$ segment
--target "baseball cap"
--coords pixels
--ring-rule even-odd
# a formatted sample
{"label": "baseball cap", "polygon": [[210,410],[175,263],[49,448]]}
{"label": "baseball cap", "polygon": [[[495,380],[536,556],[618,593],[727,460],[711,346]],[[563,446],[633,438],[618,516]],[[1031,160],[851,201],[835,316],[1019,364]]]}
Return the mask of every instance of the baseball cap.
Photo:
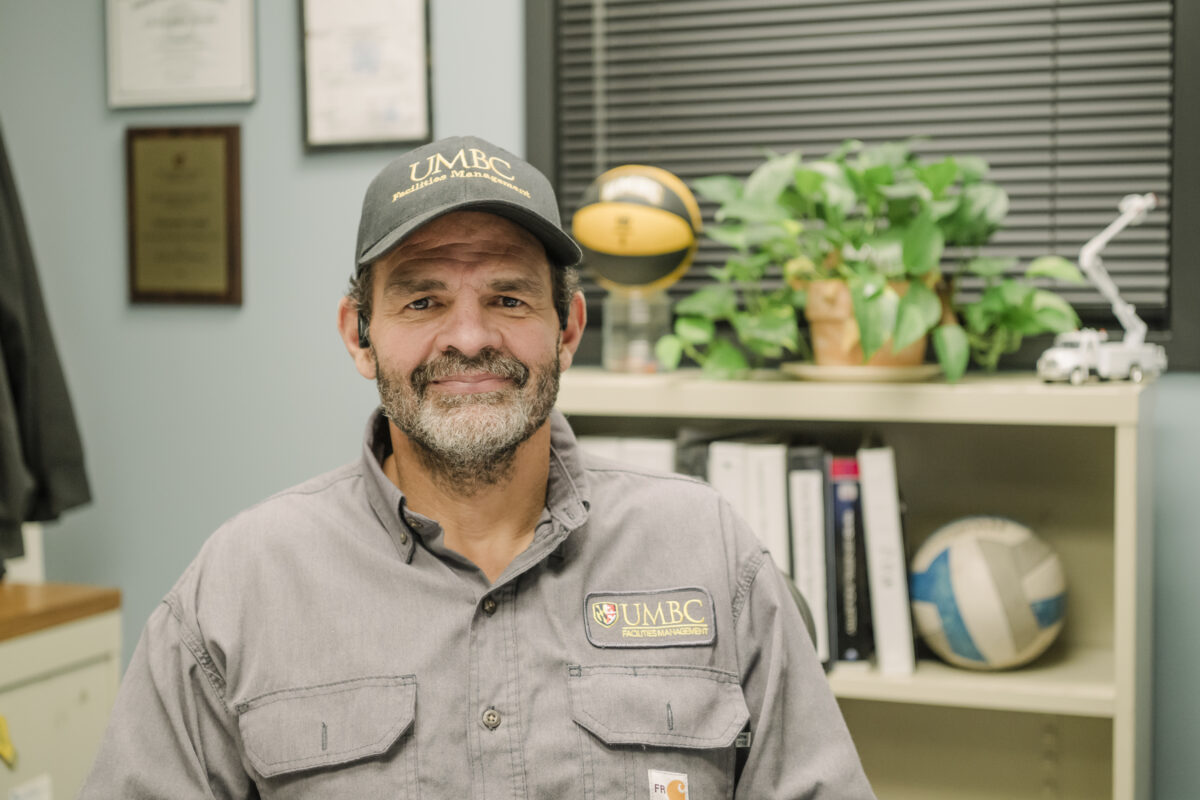
{"label": "baseball cap", "polygon": [[538,169],[511,153],[478,137],[461,136],[442,139],[416,149],[390,162],[370,183],[364,197],[356,250],[356,273],[390,251],[423,225],[447,213],[463,210],[486,211],[509,219],[527,229],[543,243],[552,266],[571,266],[582,259],[581,249],[562,228],[556,197],[548,180]]}

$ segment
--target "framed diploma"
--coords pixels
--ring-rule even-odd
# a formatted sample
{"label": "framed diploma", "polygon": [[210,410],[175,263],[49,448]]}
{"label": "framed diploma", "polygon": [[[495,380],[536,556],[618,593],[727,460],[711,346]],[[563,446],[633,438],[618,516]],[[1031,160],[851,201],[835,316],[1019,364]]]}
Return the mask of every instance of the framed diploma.
{"label": "framed diploma", "polygon": [[423,143],[431,140],[430,68],[426,0],[359,0],[351,4],[341,0],[302,0],[304,52],[305,144],[310,148],[401,143]]}
{"label": "framed diploma", "polygon": [[210,127],[130,128],[126,132],[129,293],[131,302],[241,304],[240,157],[240,132],[237,126]]}
{"label": "framed diploma", "polygon": [[255,0],[106,0],[107,30],[108,103],[111,108],[250,102],[255,98]]}

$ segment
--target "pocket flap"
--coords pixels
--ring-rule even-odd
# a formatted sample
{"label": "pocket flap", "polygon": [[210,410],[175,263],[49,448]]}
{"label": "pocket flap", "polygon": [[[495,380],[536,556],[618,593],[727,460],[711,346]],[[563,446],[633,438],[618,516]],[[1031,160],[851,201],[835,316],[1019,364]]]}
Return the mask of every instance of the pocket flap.
{"label": "pocket flap", "polygon": [[610,745],[640,745],[687,748],[723,748],[731,745],[750,717],[736,674],[713,669],[696,667],[616,666],[571,666],[568,670],[572,718],[576,723]]}
{"label": "pocket flap", "polygon": [[384,753],[412,726],[415,714],[416,676],[385,676],[366,678],[270,693],[238,706],[240,730],[248,758],[263,778],[310,768],[336,765]]}

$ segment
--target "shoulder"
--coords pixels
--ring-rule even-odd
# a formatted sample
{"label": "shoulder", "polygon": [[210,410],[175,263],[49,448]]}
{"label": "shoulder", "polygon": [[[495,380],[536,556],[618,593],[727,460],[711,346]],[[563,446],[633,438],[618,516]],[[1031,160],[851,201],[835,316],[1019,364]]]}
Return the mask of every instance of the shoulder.
{"label": "shoulder", "polygon": [[176,595],[190,596],[204,583],[230,586],[244,583],[301,553],[318,553],[334,545],[331,539],[368,530],[378,530],[378,524],[371,525],[374,515],[364,489],[361,462],[353,462],[277,493],[233,516],[211,534],[172,591]]}
{"label": "shoulder", "polygon": [[716,556],[737,573],[750,562],[759,563],[762,558],[762,544],[724,497],[705,481],[689,476],[646,469],[591,456],[585,462],[591,501],[589,521],[615,540],[621,540],[626,536],[636,536],[638,547],[663,546],[688,548],[699,558],[703,552]]}

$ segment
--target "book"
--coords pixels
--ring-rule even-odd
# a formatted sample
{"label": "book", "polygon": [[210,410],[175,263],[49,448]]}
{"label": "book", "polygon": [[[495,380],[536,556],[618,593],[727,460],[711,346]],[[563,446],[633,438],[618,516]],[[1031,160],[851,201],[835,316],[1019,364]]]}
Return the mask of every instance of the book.
{"label": "book", "polygon": [[662,472],[673,472],[675,465],[675,444],[672,439],[643,437],[593,436],[577,436],[578,444],[584,452],[590,455],[619,462],[651,471]]}
{"label": "book", "polygon": [[866,661],[871,657],[873,648],[870,607],[859,491],[859,477],[857,459],[852,456],[835,456],[828,460],[832,499],[830,507],[833,518],[835,560],[834,577],[836,589],[836,659],[843,661]]}
{"label": "book", "polygon": [[915,670],[914,642],[901,513],[894,450],[887,446],[861,448],[857,453],[863,526],[876,663],[882,675],[911,675]]}
{"label": "book", "polygon": [[787,447],[785,443],[721,439],[709,443],[707,469],[709,483],[721,493],[759,538],[780,570],[790,576],[791,562],[786,479]]}
{"label": "book", "polygon": [[708,451],[710,442],[715,438],[713,434],[701,429],[688,426],[684,426],[677,429],[675,441],[675,460],[674,469],[677,473],[694,477],[704,480],[708,479]]}
{"label": "book", "polygon": [[836,648],[835,640],[836,624],[836,591],[833,577],[834,561],[832,516],[828,512],[830,493],[825,450],[822,446],[797,444],[789,447],[787,463],[789,519],[794,583],[809,606],[815,629],[815,645],[818,656],[828,670]]}

